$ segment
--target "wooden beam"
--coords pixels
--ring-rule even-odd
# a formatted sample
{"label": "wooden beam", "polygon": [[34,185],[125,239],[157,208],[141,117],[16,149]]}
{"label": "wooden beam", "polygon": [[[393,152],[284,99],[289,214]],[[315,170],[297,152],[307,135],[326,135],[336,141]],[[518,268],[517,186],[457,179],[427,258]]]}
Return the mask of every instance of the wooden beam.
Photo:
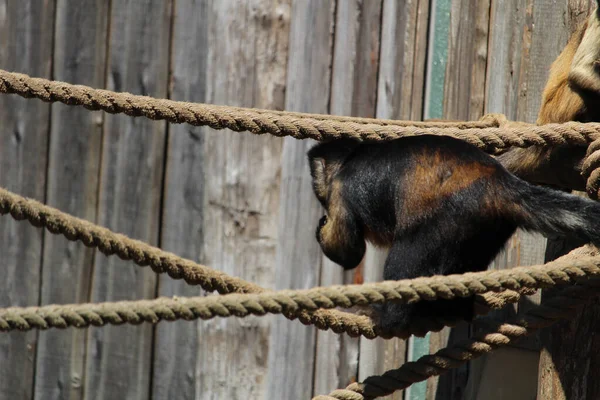
{"label": "wooden beam", "polygon": [[[157,245],[159,239],[160,209],[163,172],[166,123],[132,118],[122,115],[105,115],[102,149],[100,188],[97,220],[101,225],[135,238]],[[107,84],[108,89],[158,97],[167,97],[169,38],[171,22],[171,1],[158,2],[145,0],[113,3],[110,18],[110,39],[108,57]],[[133,326],[129,325],[88,329],[88,337],[85,397],[143,399],[150,398],[153,327],[148,325]],[[91,302],[152,298],[156,295],[156,275],[149,269],[132,266],[129,262],[95,253]]]}
{"label": "wooden beam", "polygon": [[[281,180],[280,184],[276,255],[275,288],[280,289],[310,288],[319,285],[322,255],[314,234],[316,225],[323,212],[314,195],[306,155],[307,150],[315,141],[284,138],[281,162]],[[285,105],[286,110],[303,112],[328,113],[329,105],[335,12],[335,0],[310,1],[292,0]],[[297,322],[291,322],[280,315],[271,318],[270,343],[266,381],[266,399],[293,399],[310,398],[313,393],[316,343],[316,329],[311,326],[303,326]]]}
{"label": "wooden beam", "polygon": [[[376,0],[367,2],[360,0],[338,0],[337,3],[330,103],[330,114],[375,117],[379,60],[382,1]],[[337,334],[330,331],[317,331],[317,349],[315,361],[315,377],[314,394],[327,393],[337,387],[344,387],[358,379],[359,369],[359,339]],[[356,282],[361,284],[363,272],[362,268],[344,273],[343,269],[323,256],[320,285],[330,285]],[[368,356],[361,354],[360,360],[365,360]]]}
{"label": "wooden beam", "polygon": [[[46,175],[50,114],[50,105],[12,96],[1,96],[0,104],[0,185],[21,195],[45,202]],[[53,29],[55,1],[39,2],[35,0],[0,3],[0,64],[3,68],[45,78],[51,78]],[[35,306],[39,301],[42,255],[43,231],[32,227],[25,223],[14,221],[8,215],[0,222],[0,253],[2,257],[0,289],[0,307],[15,306]],[[37,331],[24,333],[18,332],[5,333],[0,336],[0,399],[31,399],[33,394],[35,360],[37,345]]]}
{"label": "wooden beam", "polygon": [[[70,107],[55,103],[52,107],[47,192],[47,204],[86,220],[95,221],[98,203],[98,186],[104,113]],[[105,82],[109,3],[92,0],[85,0],[77,2],[58,2],[56,12],[53,64],[54,78],[58,80],[102,88]],[[76,329],[43,331],[39,333],[39,343],[36,368],[35,397],[40,398],[50,396],[56,399],[82,399],[84,386],[87,331]],[[44,243],[41,304],[60,304],[89,302],[91,276],[95,251],[78,243],[67,241],[63,237],[47,234]]]}

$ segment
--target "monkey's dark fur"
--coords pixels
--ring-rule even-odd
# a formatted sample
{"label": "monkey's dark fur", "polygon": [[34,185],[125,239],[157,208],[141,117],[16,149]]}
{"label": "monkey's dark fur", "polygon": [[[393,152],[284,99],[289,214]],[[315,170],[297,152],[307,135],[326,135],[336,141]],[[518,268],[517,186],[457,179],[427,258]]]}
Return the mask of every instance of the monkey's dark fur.
{"label": "monkey's dark fur", "polygon": [[[422,276],[443,275],[485,270],[518,227],[546,234],[576,235],[586,241],[600,246],[600,203],[543,187],[534,186],[510,173],[492,157],[470,144],[450,137],[424,135],[383,142],[365,143],[349,140],[338,140],[316,145],[308,153],[314,192],[327,213],[319,222],[316,235],[325,256],[346,269],[356,268],[364,256],[366,239],[377,246],[390,248],[382,276],[386,280],[408,279]],[[451,315],[470,320],[473,316],[473,298],[452,300],[422,301],[412,305],[385,304],[380,310],[380,323],[385,330],[406,326],[414,315]]]}

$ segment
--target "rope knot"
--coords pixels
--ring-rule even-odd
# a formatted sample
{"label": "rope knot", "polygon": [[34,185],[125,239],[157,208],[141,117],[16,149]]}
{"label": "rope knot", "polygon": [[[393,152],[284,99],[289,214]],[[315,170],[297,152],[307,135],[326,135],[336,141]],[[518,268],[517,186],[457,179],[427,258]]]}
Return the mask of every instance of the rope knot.
{"label": "rope knot", "polygon": [[582,166],[582,175],[587,178],[586,185],[586,191],[589,197],[597,201],[600,197],[600,139],[596,139],[589,144]]}

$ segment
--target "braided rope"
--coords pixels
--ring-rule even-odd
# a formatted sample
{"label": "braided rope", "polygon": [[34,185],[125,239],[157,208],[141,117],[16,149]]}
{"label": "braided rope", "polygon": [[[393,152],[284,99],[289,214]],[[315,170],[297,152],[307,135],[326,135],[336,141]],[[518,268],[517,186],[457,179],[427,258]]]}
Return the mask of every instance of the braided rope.
{"label": "braided rope", "polygon": [[574,317],[578,308],[598,296],[599,281],[595,279],[580,285],[565,288],[543,304],[528,311],[522,319],[516,322],[497,324],[495,328],[486,333],[479,334],[475,337],[440,350],[434,354],[424,356],[413,362],[407,362],[397,369],[390,370],[379,376],[371,376],[361,383],[352,383],[345,388],[332,391],[329,395],[318,395],[312,400],[362,400],[378,398],[406,388],[417,382],[423,381],[432,376],[436,376],[458,367],[474,359],[491,352],[500,347],[506,346],[523,337],[530,335],[563,319],[569,319]]}
{"label": "braided rope", "polygon": [[428,122],[418,123],[407,121],[382,121],[362,118],[321,116],[313,114],[294,113],[173,101],[91,88],[83,85],[74,85],[0,70],[0,92],[14,94],[27,98],[36,98],[49,102],[61,102],[68,105],[79,105],[91,110],[102,110],[109,113],[123,113],[132,117],[142,116],[155,120],[166,120],[172,123],[186,123],[198,126],[208,126],[214,129],[227,128],[237,132],[246,131],[257,134],[268,133],[277,136],[291,136],[298,139],[326,140],[344,138],[352,138],[364,140],[389,140],[407,136],[427,134],[446,135],[467,141],[487,151],[495,152],[501,149],[514,146],[520,147],[570,144],[585,145],[600,137],[600,124],[571,122],[538,126],[527,124],[506,124],[502,127],[496,127],[501,119],[493,116],[478,122]]}
{"label": "braided rope", "polygon": [[[185,320],[189,321],[198,319],[207,320],[216,317],[245,317],[249,315],[263,316],[268,313],[275,314],[297,315],[301,309],[300,303],[307,300],[316,299],[310,308],[314,310],[321,306],[332,308],[335,304],[314,291],[300,290],[258,294],[232,294],[220,296],[177,297],[169,298],[164,297],[148,300],[58,305],[52,305],[37,307],[11,307],[0,310],[0,331],[5,332],[15,330],[26,331],[34,329],[65,328],[69,327],[82,328],[90,326],[119,325],[127,323],[136,325],[145,322],[156,324],[161,321]],[[488,293],[478,297],[479,315],[485,314],[493,309],[499,309],[510,303],[518,301],[521,297],[518,292],[508,290],[501,293]],[[364,297],[359,303],[369,301]],[[272,299],[270,295],[275,295]]]}
{"label": "braided rope", "polygon": [[[116,254],[122,259],[131,260],[139,266],[150,266],[156,273],[166,273],[174,279],[184,279],[188,284],[199,285],[205,289],[222,293],[263,293],[265,289],[241,279],[211,269],[144,243],[75,217],[30,199],[23,198],[0,187],[0,214],[9,214],[17,220],[27,220],[36,227],[44,227],[53,234],[60,234],[72,241],[81,241],[87,246],[97,248],[106,255]],[[409,281],[383,282],[359,286],[358,292],[352,292],[353,286],[307,289],[311,293],[323,294],[328,299],[319,299],[321,306],[331,304],[338,306],[362,305],[377,301],[396,301],[415,302],[421,299],[450,298],[506,289],[519,290],[523,288],[549,287],[561,283],[571,282],[578,278],[600,274],[600,258],[577,258],[569,263],[555,261],[544,266],[524,267],[511,270],[489,271],[452,276],[421,278]],[[370,318],[334,310],[317,309],[313,304],[316,298],[305,299],[297,314],[283,313],[290,319],[298,318],[302,323],[313,325],[320,329],[330,329],[337,333],[346,333],[351,336],[364,336],[368,338],[397,336],[406,337],[409,331],[386,333],[380,331]],[[415,327],[410,333],[440,329],[451,321],[430,321],[426,327]],[[267,292],[264,297],[270,299],[282,295],[275,292]],[[289,303],[290,298],[280,298],[281,304]],[[352,293],[344,297],[343,293]]]}

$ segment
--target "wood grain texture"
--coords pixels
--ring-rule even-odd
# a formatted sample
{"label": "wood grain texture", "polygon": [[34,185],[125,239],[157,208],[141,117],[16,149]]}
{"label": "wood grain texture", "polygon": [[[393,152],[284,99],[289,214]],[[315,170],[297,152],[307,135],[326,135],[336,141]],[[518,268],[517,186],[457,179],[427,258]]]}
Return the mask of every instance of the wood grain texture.
{"label": "wood grain texture", "polygon": [[[47,192],[47,204],[81,218],[92,221],[96,220],[98,182],[100,163],[103,113],[56,104],[52,105]],[[67,1],[58,0],[56,8],[56,22],[53,61],[54,79],[104,88],[106,43],[108,24],[108,3],[99,0]],[[71,329],[43,331],[39,333],[35,386],[35,398],[54,399],[81,399],[83,395],[86,337],[86,330]],[[92,265],[94,257],[94,250],[54,235],[46,235],[44,242],[41,304],[59,304],[89,302]]]}
{"label": "wood grain texture", "polygon": [[[486,111],[491,112],[504,112],[509,119],[517,119],[532,122],[536,120],[542,93],[547,77],[549,66],[562,49],[573,26],[572,19],[581,19],[581,4],[575,6],[576,10],[564,4],[559,7],[553,2],[547,1],[515,0],[504,2],[492,1],[492,24],[496,27],[490,40],[490,55],[488,75],[497,79],[489,80]],[[516,381],[526,376],[528,381],[536,381],[538,374],[538,363],[522,362],[519,369],[514,368],[509,371],[511,375],[502,377],[493,371],[504,366],[502,358],[487,356],[473,363],[473,370],[480,370],[479,376],[472,375],[470,399],[487,398],[486,394],[508,380]],[[544,262],[546,239],[541,236],[518,231],[511,240],[504,253],[495,260],[493,268],[508,268],[518,265],[530,265]],[[524,361],[539,356],[538,350],[540,345],[538,337],[534,336],[516,343],[517,349],[511,350],[513,359],[519,351]],[[492,313],[489,317],[504,319],[524,312],[535,304],[539,304],[540,296],[536,295],[522,300],[517,307],[508,307],[504,310]],[[522,386],[514,385],[512,390],[520,390],[519,398],[533,398],[537,389],[528,385]],[[556,398],[543,396],[539,398]]]}
{"label": "wood grain texture", "polygon": [[381,36],[380,64],[378,83],[377,109],[376,114],[378,118],[392,118],[421,120],[423,112],[423,90],[425,79],[425,62],[427,55],[427,34],[429,18],[429,1],[423,0],[408,0],[404,2],[386,0],[383,2]]}
{"label": "wood grain texture", "polygon": [[[98,221],[102,225],[127,235],[156,245],[158,241],[166,123],[114,115],[106,115],[103,136]],[[107,89],[166,98],[167,92],[171,1],[130,0],[111,7],[107,81]],[[86,369],[85,397],[89,399],[120,398],[125,399],[148,399],[150,390],[153,326],[146,325],[134,326],[114,326],[89,329]],[[137,267],[116,257],[106,257],[97,253],[95,257],[91,299],[96,302],[155,297],[156,275],[149,269]]]}
{"label": "wood grain texture", "polygon": [[[539,379],[537,391],[538,398],[550,398],[560,400],[599,398],[600,394],[597,359],[593,355],[598,353],[600,346],[595,334],[599,328],[598,323],[600,312],[600,307],[595,301],[580,309],[572,320],[559,323],[541,332],[539,336],[542,347],[539,364]],[[596,8],[597,2],[585,0],[568,0],[564,6],[562,23],[555,27],[552,34],[558,36],[555,40],[560,49],[552,49],[552,53],[547,56],[553,61],[566,43],[567,39],[579,24],[583,23],[592,10]],[[570,250],[573,244],[571,240],[549,239],[546,259],[552,259]],[[555,291],[547,290],[542,293],[542,302],[552,297]],[[548,17],[544,14],[537,18]]]}
{"label": "wood grain texture", "polygon": [[478,119],[483,115],[486,73],[490,0],[452,0],[452,6],[450,17],[446,71],[444,93],[444,118],[462,120]]}
{"label": "wood grain texture", "polygon": [[[47,159],[50,105],[13,96],[1,96],[0,104],[0,185],[21,195],[45,202],[45,182]],[[52,55],[52,40],[54,20],[54,1],[32,1],[0,1],[0,64],[4,69],[21,72],[50,79]],[[32,228],[29,224],[15,221],[8,217],[3,217],[0,222],[0,253],[2,257],[2,280],[0,284],[0,307],[13,306],[33,306],[39,303],[40,276],[43,236],[43,230]],[[25,333],[15,332],[0,334],[0,399],[28,399],[32,397],[37,336],[36,331]]]}
{"label": "wood grain texture", "polygon": [[[452,0],[448,31],[448,42],[446,66],[443,90],[443,119],[465,120],[477,119],[483,116],[487,62],[490,9],[490,0]],[[458,400],[463,398],[469,375],[468,364],[441,376],[428,379],[427,386],[426,399],[437,400]],[[470,337],[470,326],[466,323],[461,323],[454,328],[446,328],[439,332],[430,334],[429,352],[434,353],[442,348]],[[442,95],[436,91],[432,96]],[[437,89],[431,86],[432,91]]]}
{"label": "wood grain texture", "polygon": [[[164,219],[164,245],[219,270],[268,288],[273,288],[276,268],[289,269],[288,261],[276,262],[280,168],[282,140],[274,137],[246,135],[233,132],[181,126],[171,132],[167,170]],[[203,2],[204,8],[198,8],[198,2],[177,2],[177,23],[174,46],[174,78],[173,95],[219,104],[282,109],[286,74],[290,4],[284,0],[228,1]],[[261,399],[265,397],[269,350],[269,317],[251,317],[240,319],[231,318],[178,324],[162,328],[159,332],[157,347],[155,395],[171,398],[219,399]],[[161,283],[161,292],[182,295],[199,292],[180,283],[164,279]],[[196,24],[196,33],[188,30]],[[174,352],[182,359],[172,359]]]}
{"label": "wood grain texture", "polygon": [[[509,119],[532,118],[534,122],[536,117],[533,113],[526,117],[522,115],[523,103],[533,94],[529,93],[528,69],[530,64],[532,6],[527,0],[491,1],[490,30],[485,103],[485,112],[493,112],[504,113]],[[490,265],[489,269],[504,269],[522,265],[529,265],[542,262],[546,241],[541,235],[528,233],[519,230],[509,241],[504,250]],[[464,399],[480,399],[496,387],[506,386],[506,379],[496,373],[497,369],[505,366],[505,358],[493,356],[485,356],[472,362],[467,391]],[[528,359],[536,356],[536,337],[518,342],[515,349],[510,353],[513,360],[519,354]],[[535,381],[537,374],[537,366],[535,362],[521,363],[520,369],[514,368],[506,372],[512,374],[513,380],[526,376],[528,380]],[[519,308],[516,304],[489,314],[485,319],[505,320],[516,316]],[[531,392],[532,386],[524,386],[519,393],[525,399],[536,396]],[[476,322],[473,326],[474,334],[479,333],[483,327]],[[524,307],[535,297],[522,301]],[[541,96],[541,88],[536,92]]]}
{"label": "wood grain texture", "polygon": [[[281,179],[277,244],[275,283],[276,289],[293,288],[309,288],[319,284],[322,253],[314,236],[315,228],[322,211],[312,191],[311,180],[306,155],[307,150],[315,143],[309,140],[300,141],[285,137],[283,141],[283,153],[281,159]],[[291,111],[327,113],[329,109],[335,2],[331,0],[312,2],[293,0],[291,13],[285,109]],[[268,358],[267,391],[264,398],[299,399],[312,397],[313,386],[316,334],[316,329],[277,316],[271,318],[272,323]]]}
{"label": "wood grain texture", "polygon": [[536,370],[539,359],[538,352],[519,348],[505,347],[496,350],[484,358],[479,358],[480,362],[471,364],[473,366],[464,399],[483,400],[502,400],[506,399],[523,400],[536,399],[535,393],[537,385],[537,378],[531,375],[531,370]]}
{"label": "wood grain texture", "polygon": [[[376,117],[383,118],[408,119],[420,120],[422,116],[423,94],[426,55],[425,46],[426,41],[429,1],[410,0],[405,2],[386,0],[382,3],[380,58],[378,75]],[[391,368],[396,368],[406,361],[406,341],[398,339],[386,340],[381,339],[369,340],[361,340],[361,348],[359,368],[359,381],[373,374],[380,374]],[[382,280],[384,263],[388,253],[368,245],[364,276],[365,282]],[[387,398],[394,399],[403,399],[403,391],[398,391]]]}
{"label": "wood grain texture", "polygon": [[[521,115],[522,105],[531,96],[536,96],[529,91],[536,91],[541,99],[541,88],[530,87],[528,81],[528,68],[530,61],[532,10],[532,5],[528,4],[528,0],[512,0],[508,2],[493,1],[491,11],[491,25],[490,48],[488,60],[488,76],[493,78],[489,78],[486,91],[486,112],[495,113],[504,113],[509,119],[530,118],[534,121],[537,117],[532,115],[527,117]],[[529,233],[519,230],[509,241],[503,252],[491,264],[490,269],[504,269],[522,265],[529,265],[543,263],[546,240],[542,235]],[[517,304],[491,313],[488,317],[495,319],[506,319],[515,316],[519,309]],[[536,348],[536,338],[528,339],[517,342],[516,347]],[[521,302],[526,307],[528,302],[535,301],[535,295]],[[475,330],[479,330],[476,324]]]}
{"label": "wood grain texture", "polygon": [[[203,262],[204,240],[204,190],[206,178],[203,156],[205,133],[202,128],[174,124],[169,126],[162,216],[161,247],[166,250],[195,261]],[[184,0],[175,3],[172,37],[170,99],[194,102],[207,102],[207,71],[209,8],[207,3]],[[153,381],[152,396],[157,399],[194,399],[200,396],[196,378],[199,359],[203,357],[199,352],[199,322],[178,321],[158,325],[155,332]],[[198,296],[204,292],[200,287],[188,285],[184,282],[171,279],[167,276],[159,276],[159,296]]]}
{"label": "wood grain texture", "polygon": [[[336,10],[335,38],[331,81],[330,114],[369,117],[374,117],[376,109],[377,81],[379,62],[381,14],[382,1],[338,0]],[[337,387],[344,387],[358,379],[359,361],[359,338],[351,338],[346,335],[337,335],[329,331],[317,331],[317,349],[315,359],[315,375],[314,394],[327,393]],[[329,285],[358,282],[362,281],[360,268],[344,273],[342,268],[323,257],[320,285]],[[365,264],[365,268],[370,269],[370,265]]]}

